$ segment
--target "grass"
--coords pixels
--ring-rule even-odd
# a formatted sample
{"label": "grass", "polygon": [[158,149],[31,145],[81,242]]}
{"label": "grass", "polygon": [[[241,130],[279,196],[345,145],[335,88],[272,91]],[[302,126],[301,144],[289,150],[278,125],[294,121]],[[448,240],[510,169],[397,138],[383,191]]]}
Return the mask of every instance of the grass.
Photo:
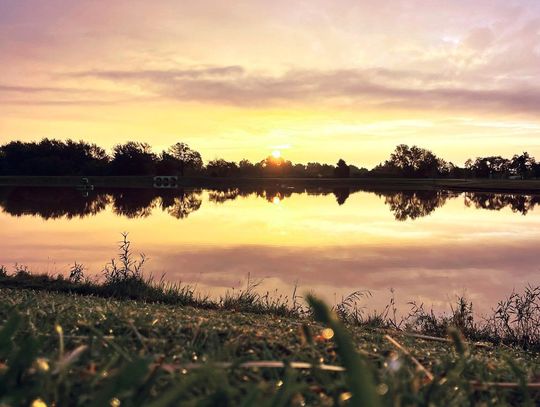
{"label": "grass", "polygon": [[[343,325],[323,303],[314,298],[308,298],[316,319],[302,319],[221,309],[217,310],[153,303],[38,291],[0,288],[0,404],[10,406],[26,405],[39,406],[63,405],[118,406],[220,405],[224,406],[349,405],[534,405],[539,402],[539,392],[529,384],[539,375],[540,358],[537,352],[506,346],[474,346],[464,341],[458,331],[453,330],[447,341],[443,342],[413,337],[398,331],[382,330],[365,326]],[[294,362],[303,362],[315,366],[311,369],[294,369],[289,366]],[[320,364],[346,367],[346,372],[324,370]],[[388,337],[400,345],[399,349]]]}
{"label": "grass", "polygon": [[[522,293],[513,292],[506,298],[498,302],[490,314],[479,319],[473,311],[473,304],[463,297],[457,297],[449,313],[437,313],[421,304],[411,302],[409,312],[404,315],[399,314],[392,297],[385,309],[367,311],[362,300],[369,292],[354,292],[333,306],[332,310],[340,320],[350,325],[409,332],[443,338],[451,328],[456,327],[468,340],[499,345],[517,346],[527,350],[540,351],[540,287],[527,286]],[[244,289],[227,291],[223,296],[216,298],[199,295],[194,287],[178,283],[172,283],[138,275],[129,275],[120,279],[109,279],[102,282],[83,278],[78,281],[58,275],[33,274],[24,266],[16,265],[11,275],[5,266],[0,266],[0,287],[72,294],[123,300],[133,300],[179,306],[188,306],[208,310],[219,310],[295,318],[302,320],[312,317],[313,312],[295,289],[291,296],[273,295],[269,292],[261,293],[257,290],[259,282],[249,279]],[[74,269],[78,277],[81,265],[75,264]]]}

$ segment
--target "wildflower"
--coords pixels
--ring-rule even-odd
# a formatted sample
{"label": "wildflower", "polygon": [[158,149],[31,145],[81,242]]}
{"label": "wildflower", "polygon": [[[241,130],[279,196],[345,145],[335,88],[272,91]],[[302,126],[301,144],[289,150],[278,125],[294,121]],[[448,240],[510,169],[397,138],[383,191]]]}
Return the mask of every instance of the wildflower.
{"label": "wildflower", "polygon": [[49,365],[47,359],[43,358],[37,358],[35,362],[35,365],[37,369],[43,372],[47,372],[49,369]]}
{"label": "wildflower", "polygon": [[334,337],[334,331],[330,328],[326,328],[322,331],[321,335],[324,339],[328,340]]}
{"label": "wildflower", "polygon": [[385,383],[381,383],[383,384],[378,385],[376,389],[377,393],[380,395],[385,395],[388,391],[388,385],[385,384]]}
{"label": "wildflower", "polygon": [[340,394],[340,401],[343,402],[348,400],[352,398],[352,393],[348,392],[343,392],[345,393]]}
{"label": "wildflower", "polygon": [[32,402],[31,407],[47,407],[47,405],[41,398],[37,398]]}

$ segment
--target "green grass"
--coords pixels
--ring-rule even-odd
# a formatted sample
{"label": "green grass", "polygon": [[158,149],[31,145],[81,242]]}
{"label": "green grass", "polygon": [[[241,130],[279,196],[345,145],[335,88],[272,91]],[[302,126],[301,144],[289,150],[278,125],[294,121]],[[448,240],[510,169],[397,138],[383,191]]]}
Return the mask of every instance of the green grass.
{"label": "green grass", "polygon": [[[40,400],[47,405],[120,405],[124,406],[213,405],[233,406],[340,405],[534,405],[540,401],[538,391],[527,387],[540,373],[539,353],[508,346],[479,347],[467,344],[455,329],[447,342],[419,339],[400,332],[360,326],[342,325],[324,304],[313,298],[309,300],[317,320],[220,309],[210,309],[29,290],[0,288],[0,405],[17,406]],[[307,362],[317,366],[321,363],[346,367],[347,372],[329,372],[317,368],[300,370],[289,368],[241,368],[242,361]],[[413,361],[413,357],[434,376],[432,381]],[[405,353],[384,337],[388,334],[410,354]],[[511,388],[499,388],[501,382],[510,383]],[[232,363],[229,367],[221,366],[222,362]]]}

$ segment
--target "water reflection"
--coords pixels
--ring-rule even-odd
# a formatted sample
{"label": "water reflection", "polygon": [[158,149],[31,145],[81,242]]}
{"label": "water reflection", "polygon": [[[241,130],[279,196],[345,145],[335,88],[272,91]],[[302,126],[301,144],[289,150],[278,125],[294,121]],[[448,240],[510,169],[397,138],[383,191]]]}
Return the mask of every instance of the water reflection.
{"label": "water reflection", "polygon": [[[142,189],[129,188],[99,189],[84,193],[71,188],[12,187],[0,189],[0,208],[7,214],[18,217],[26,215],[38,216],[44,219],[73,218],[82,218],[98,214],[110,206],[114,214],[131,219],[149,217],[157,207],[176,219],[183,219],[201,208],[203,199],[201,190],[193,189]],[[252,188],[229,188],[208,190],[208,201],[215,204],[221,204],[241,198],[252,196],[263,199],[270,203],[279,203],[295,194],[305,194],[309,196],[325,196],[333,193],[338,206],[344,205],[351,195],[360,191],[374,193],[387,205],[397,221],[413,220],[430,215],[437,209],[442,207],[450,200],[462,197],[465,207],[498,211],[508,207],[514,212],[526,215],[540,203],[540,196],[534,195],[469,192],[463,193],[443,190],[407,191],[368,190],[356,188],[342,187],[330,189],[318,188]]]}
{"label": "water reflection", "polygon": [[165,272],[167,280],[195,284],[205,293],[218,296],[227,289],[240,286],[247,275],[265,279],[261,290],[275,290],[289,294],[297,282],[302,292],[313,290],[330,300],[358,289],[369,289],[375,293],[376,306],[385,306],[387,290],[394,287],[405,305],[409,299],[442,305],[454,293],[466,292],[486,307],[524,283],[539,284],[537,269],[537,249],[540,238],[540,211],[533,211],[539,201],[539,196],[511,194],[459,193],[444,191],[392,191],[377,189],[360,191],[354,188],[253,188],[183,189],[96,189],[84,197],[79,190],[65,188],[0,188],[0,264],[23,263],[35,271],[67,274],[74,260],[84,264],[91,275],[99,276],[104,265],[114,253],[119,232],[128,231],[134,243],[134,250],[146,253],[150,260],[148,271],[158,276]]}
{"label": "water reflection", "polygon": [[341,188],[334,188],[333,191],[334,196],[335,194],[336,200],[337,202],[340,206],[344,204],[350,195],[350,188],[343,187]]}
{"label": "water reflection", "polygon": [[383,196],[385,200],[385,204],[389,206],[391,211],[394,215],[396,220],[401,221],[412,220],[430,215],[434,211],[438,208],[442,207],[449,199],[456,198],[461,194],[450,191],[400,191],[402,192],[382,193],[378,193],[379,196]]}
{"label": "water reflection", "polygon": [[540,202],[540,196],[536,195],[504,194],[474,193],[465,193],[465,205],[468,207],[473,207],[479,209],[495,210],[498,211],[504,208],[509,207],[514,212],[526,215],[536,207]]}
{"label": "water reflection", "polygon": [[106,194],[93,194],[85,198],[78,190],[67,188],[39,188],[15,187],[13,188],[0,188],[0,206],[5,213],[18,217],[28,215],[40,216],[44,219],[56,219],[64,217],[68,219],[79,217],[81,218],[97,214],[105,209],[111,202],[111,197]]}

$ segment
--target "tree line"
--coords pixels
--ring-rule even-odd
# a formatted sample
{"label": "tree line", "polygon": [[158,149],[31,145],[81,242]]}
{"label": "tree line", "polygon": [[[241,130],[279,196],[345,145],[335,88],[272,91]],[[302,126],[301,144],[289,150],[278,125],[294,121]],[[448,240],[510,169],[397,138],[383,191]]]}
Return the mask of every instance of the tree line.
{"label": "tree line", "polygon": [[467,160],[464,167],[460,167],[437,156],[429,150],[415,146],[398,145],[387,160],[370,170],[348,164],[342,158],[334,165],[315,162],[304,164],[295,164],[287,160],[270,156],[258,162],[252,162],[245,159],[238,162],[230,161],[220,158],[211,160],[205,165],[199,152],[191,148],[185,143],[179,142],[159,153],[154,152],[148,143],[130,141],[115,146],[109,155],[101,146],[83,141],[44,139],[38,142],[13,141],[0,146],[0,175],[48,175],[52,176],[69,175],[194,175],[220,177],[316,177],[326,178],[373,177],[433,178],[518,178],[523,179],[540,177],[540,163],[526,152],[507,158],[496,156],[479,157]]}

